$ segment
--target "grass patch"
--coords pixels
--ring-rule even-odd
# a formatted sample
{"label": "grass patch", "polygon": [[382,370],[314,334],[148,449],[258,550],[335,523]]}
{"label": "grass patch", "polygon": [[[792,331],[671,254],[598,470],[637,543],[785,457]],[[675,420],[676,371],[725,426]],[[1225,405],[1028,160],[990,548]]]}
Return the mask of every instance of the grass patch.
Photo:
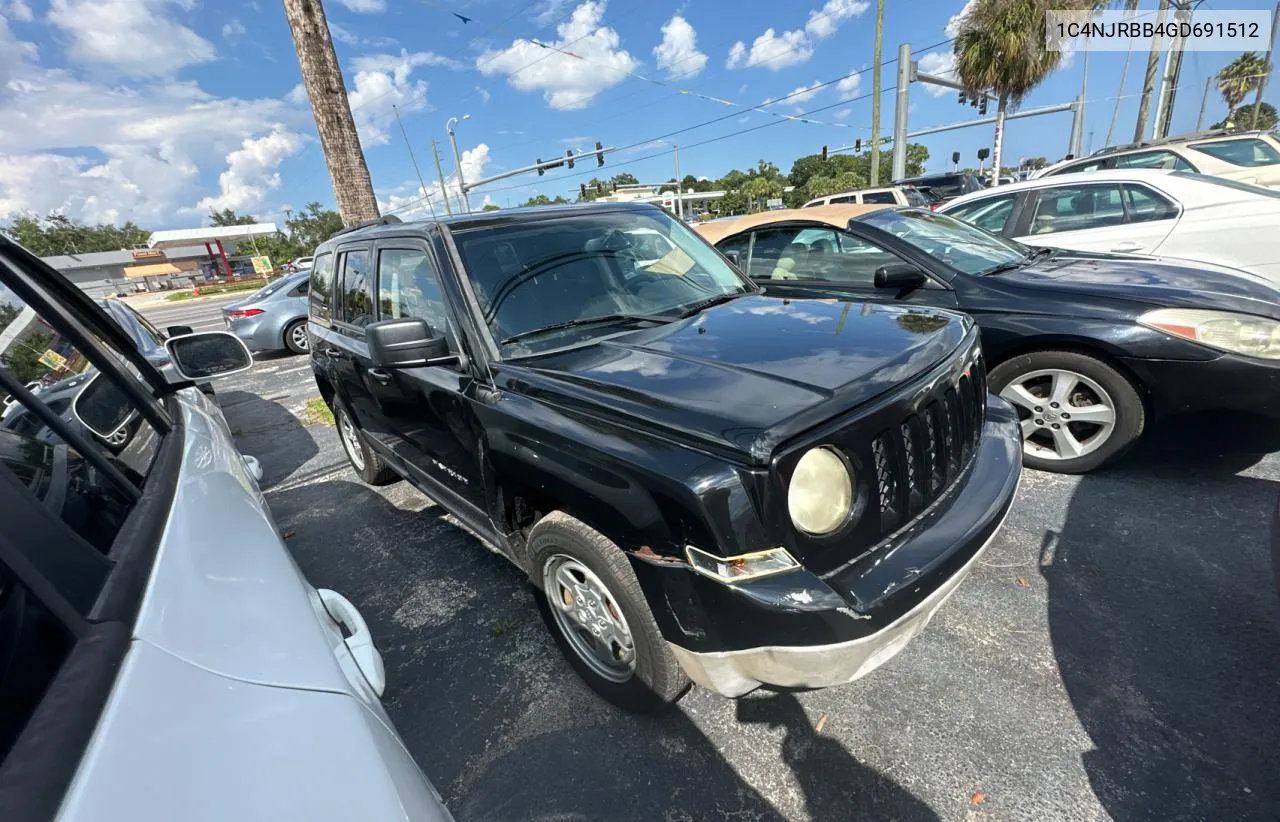
{"label": "grass patch", "polygon": [[512,617],[501,618],[491,624],[491,633],[493,638],[499,638],[517,628],[521,622],[520,618]]}
{"label": "grass patch", "polygon": [[[265,286],[265,281],[260,280],[255,281],[215,286],[201,287],[199,297],[248,291],[255,291]],[[165,300],[170,301],[179,301],[197,298],[194,291],[179,291],[166,295]]]}
{"label": "grass patch", "polygon": [[331,426],[335,424],[333,413],[322,398],[317,397],[306,401],[304,411],[305,411],[304,426],[309,426],[320,424]]}

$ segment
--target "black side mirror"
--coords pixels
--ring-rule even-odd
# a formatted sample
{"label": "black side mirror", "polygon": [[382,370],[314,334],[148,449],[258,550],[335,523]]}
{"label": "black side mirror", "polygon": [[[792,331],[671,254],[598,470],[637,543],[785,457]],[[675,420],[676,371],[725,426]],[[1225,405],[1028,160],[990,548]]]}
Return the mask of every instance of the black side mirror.
{"label": "black side mirror", "polygon": [[165,332],[166,337],[169,338],[191,334],[195,333],[193,327],[182,325],[175,325],[166,327]]}
{"label": "black side mirror", "polygon": [[130,398],[111,379],[99,379],[101,373],[95,373],[93,377],[81,387],[72,402],[73,417],[92,433],[103,439],[108,439],[118,434],[136,415]]}
{"label": "black side mirror", "polygon": [[740,256],[740,252],[736,250],[723,251],[724,256],[736,267],[741,268]]}
{"label": "black side mirror", "polygon": [[922,286],[927,282],[927,277],[916,267],[908,263],[899,262],[885,265],[877,269],[874,276],[874,284],[877,289],[892,289],[902,293],[913,290]]}
{"label": "black side mirror", "polygon": [[179,375],[188,380],[204,380],[238,373],[252,368],[253,360],[245,344],[230,332],[214,331],[188,334],[169,338],[165,344],[172,364]]}
{"label": "black side mirror", "polygon": [[457,356],[449,356],[447,341],[443,335],[437,335],[425,320],[418,318],[407,318],[380,321],[365,327],[365,334],[372,366],[378,368],[402,368],[444,364],[457,361]]}

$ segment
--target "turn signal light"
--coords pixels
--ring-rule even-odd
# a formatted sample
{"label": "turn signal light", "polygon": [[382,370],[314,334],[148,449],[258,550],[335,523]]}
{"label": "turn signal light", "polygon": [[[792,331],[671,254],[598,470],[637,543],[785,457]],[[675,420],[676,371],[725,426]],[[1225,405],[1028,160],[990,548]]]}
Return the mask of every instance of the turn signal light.
{"label": "turn signal light", "polygon": [[251,308],[249,309],[245,309],[229,310],[225,312],[228,317],[237,318],[244,318],[256,316],[265,313],[263,309],[255,308]]}
{"label": "turn signal light", "polygon": [[693,546],[686,546],[686,556],[693,570],[701,574],[725,583],[741,582],[760,577],[793,570],[801,566],[783,547],[731,557],[720,557],[701,550]]}

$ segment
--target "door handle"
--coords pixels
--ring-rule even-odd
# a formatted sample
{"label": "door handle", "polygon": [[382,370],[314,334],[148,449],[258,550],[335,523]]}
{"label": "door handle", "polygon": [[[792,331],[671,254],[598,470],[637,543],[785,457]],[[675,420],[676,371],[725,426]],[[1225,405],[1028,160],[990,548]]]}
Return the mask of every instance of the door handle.
{"label": "door handle", "polygon": [[322,349],[321,353],[328,358],[338,358],[342,356],[342,352],[341,349],[331,347]]}
{"label": "door handle", "polygon": [[366,371],[372,378],[382,384],[387,384],[391,382],[393,378],[392,372],[379,368],[370,368]]}
{"label": "door handle", "polygon": [[1114,252],[1127,252],[1140,251],[1145,247],[1143,243],[1135,241],[1126,241],[1118,244],[1110,250]]}

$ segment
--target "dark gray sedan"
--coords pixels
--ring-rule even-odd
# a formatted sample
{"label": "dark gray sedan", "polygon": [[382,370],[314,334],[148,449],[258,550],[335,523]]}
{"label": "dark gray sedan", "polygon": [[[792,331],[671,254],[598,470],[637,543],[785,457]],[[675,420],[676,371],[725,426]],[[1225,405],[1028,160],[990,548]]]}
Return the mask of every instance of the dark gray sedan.
{"label": "dark gray sedan", "polygon": [[309,351],[309,337],[307,331],[307,303],[309,271],[300,271],[275,281],[249,296],[223,307],[222,311],[228,330],[240,338],[252,352],[266,352],[286,350],[299,354]]}

